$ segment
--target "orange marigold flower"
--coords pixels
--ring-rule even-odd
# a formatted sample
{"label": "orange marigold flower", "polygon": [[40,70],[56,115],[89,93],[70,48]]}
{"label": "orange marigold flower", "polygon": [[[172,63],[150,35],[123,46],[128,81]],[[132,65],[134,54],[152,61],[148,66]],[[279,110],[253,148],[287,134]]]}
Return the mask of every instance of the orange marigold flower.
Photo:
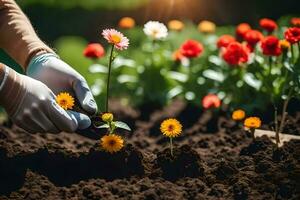
{"label": "orange marigold flower", "polygon": [[216,27],[215,23],[214,23],[210,21],[204,20],[205,21],[201,21],[198,25],[198,30],[203,33],[214,33],[216,29]]}
{"label": "orange marigold flower", "polygon": [[71,109],[73,108],[74,104],[74,99],[70,94],[66,92],[63,92],[59,94],[56,97],[56,101],[59,106],[66,110]]}
{"label": "orange marigold flower", "polygon": [[184,27],[184,23],[178,20],[172,20],[168,22],[168,28],[171,30],[177,31],[181,31]]}
{"label": "orange marigold flower", "polygon": [[130,29],[134,27],[135,25],[135,20],[133,18],[129,17],[124,17],[122,18],[121,18],[118,24],[120,28],[125,29]]}
{"label": "orange marigold flower", "polygon": [[177,120],[172,118],[164,120],[161,124],[160,129],[163,134],[164,135],[171,138],[176,137],[180,135],[182,131],[182,127],[181,123]]}
{"label": "orange marigold flower", "polygon": [[244,119],[246,114],[244,113],[246,112],[240,109],[237,110],[235,110],[232,114],[232,119],[236,121],[240,121],[240,120]]}
{"label": "orange marigold flower", "polygon": [[288,50],[291,46],[291,45],[288,41],[284,39],[285,40],[280,40],[279,43],[280,48],[283,50]]}
{"label": "orange marigold flower", "polygon": [[108,134],[110,135],[106,135],[101,138],[101,145],[104,150],[110,153],[115,153],[119,151],[123,148],[124,144],[124,140],[119,136],[115,134]]}
{"label": "orange marigold flower", "polygon": [[256,129],[260,127],[261,126],[261,122],[260,118],[256,117],[249,117],[245,119],[244,124],[245,127],[251,129]]}

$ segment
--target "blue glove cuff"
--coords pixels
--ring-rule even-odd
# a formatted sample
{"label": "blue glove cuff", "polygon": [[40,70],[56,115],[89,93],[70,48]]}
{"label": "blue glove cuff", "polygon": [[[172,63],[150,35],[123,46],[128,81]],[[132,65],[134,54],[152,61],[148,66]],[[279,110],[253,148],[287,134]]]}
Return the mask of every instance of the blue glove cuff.
{"label": "blue glove cuff", "polygon": [[30,76],[31,75],[35,73],[38,69],[38,67],[44,66],[43,65],[43,63],[47,61],[50,58],[58,58],[60,57],[56,54],[52,53],[44,53],[46,54],[41,54],[33,57],[29,63],[26,70],[26,74]]}

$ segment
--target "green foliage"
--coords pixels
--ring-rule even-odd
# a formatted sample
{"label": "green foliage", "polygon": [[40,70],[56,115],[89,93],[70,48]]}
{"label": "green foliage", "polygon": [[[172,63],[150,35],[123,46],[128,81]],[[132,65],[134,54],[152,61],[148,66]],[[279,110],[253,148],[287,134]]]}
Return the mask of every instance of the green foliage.
{"label": "green foliage", "polygon": [[32,5],[41,5],[49,7],[53,7],[64,8],[64,9],[78,7],[86,9],[111,9],[109,10],[118,9],[131,9],[145,4],[149,1],[147,0],[96,0],[83,0],[85,1],[79,0],[29,0],[25,0],[27,1],[21,0],[17,0],[17,3],[23,7],[26,7]]}

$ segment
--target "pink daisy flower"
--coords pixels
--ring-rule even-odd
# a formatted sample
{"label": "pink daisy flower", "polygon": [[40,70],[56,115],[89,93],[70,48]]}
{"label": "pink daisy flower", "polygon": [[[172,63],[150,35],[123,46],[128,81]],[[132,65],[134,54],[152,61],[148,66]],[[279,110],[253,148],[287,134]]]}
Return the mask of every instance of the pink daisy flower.
{"label": "pink daisy flower", "polygon": [[105,29],[104,31],[103,29],[102,35],[108,42],[114,45],[116,49],[121,50],[127,49],[129,45],[129,41],[127,37],[126,37],[120,32],[114,29]]}

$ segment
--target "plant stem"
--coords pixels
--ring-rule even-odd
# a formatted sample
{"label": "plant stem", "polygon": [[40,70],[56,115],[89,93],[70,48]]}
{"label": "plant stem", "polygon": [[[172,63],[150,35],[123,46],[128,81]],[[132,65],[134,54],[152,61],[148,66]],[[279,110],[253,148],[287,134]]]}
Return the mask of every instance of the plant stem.
{"label": "plant stem", "polygon": [[275,125],[275,129],[276,137],[275,135],[276,139],[275,137],[276,141],[276,145],[278,149],[278,147],[280,142],[279,135],[278,119],[278,111],[276,106],[274,106],[275,111],[274,114]]}
{"label": "plant stem", "polygon": [[108,109],[109,93],[110,83],[111,69],[113,60],[113,56],[114,46],[113,44],[111,50],[110,55],[108,69],[107,85],[106,92],[106,103],[105,112],[108,112],[109,108]]}
{"label": "plant stem", "polygon": [[173,140],[170,136],[170,145],[171,155],[173,158]]}
{"label": "plant stem", "polygon": [[285,122],[285,120],[287,115],[287,111],[286,111],[292,94],[293,88],[290,88],[288,95],[285,101],[284,102],[282,113],[282,117],[279,128],[279,133],[281,133],[283,129]]}
{"label": "plant stem", "polygon": [[272,61],[272,56],[269,56],[269,68],[268,75],[271,75],[272,67],[273,62]]}
{"label": "plant stem", "polygon": [[255,138],[255,130],[256,129],[252,128],[250,130],[253,141],[257,140]]}
{"label": "plant stem", "polygon": [[291,60],[293,65],[294,61],[294,56],[295,58],[294,51],[294,47],[293,46],[295,45],[291,45]]}

